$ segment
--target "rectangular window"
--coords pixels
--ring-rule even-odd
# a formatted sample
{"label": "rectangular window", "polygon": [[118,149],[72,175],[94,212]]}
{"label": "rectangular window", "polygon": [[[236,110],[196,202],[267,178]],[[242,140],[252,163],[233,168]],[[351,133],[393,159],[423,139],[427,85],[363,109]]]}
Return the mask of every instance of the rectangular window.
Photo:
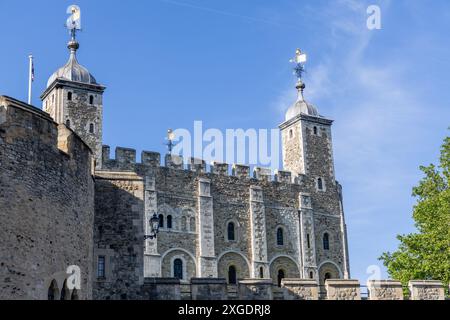
{"label": "rectangular window", "polygon": [[310,236],[311,235],[307,234],[307,247],[309,250],[310,246]]}
{"label": "rectangular window", "polygon": [[97,277],[100,278],[105,278],[105,256],[99,256],[98,258],[97,273]]}

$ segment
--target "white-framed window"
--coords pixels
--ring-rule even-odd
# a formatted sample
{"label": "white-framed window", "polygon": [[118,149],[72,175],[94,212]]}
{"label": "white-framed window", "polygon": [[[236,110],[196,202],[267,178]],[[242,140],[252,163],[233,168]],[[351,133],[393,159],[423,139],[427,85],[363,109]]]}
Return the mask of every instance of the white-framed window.
{"label": "white-framed window", "polygon": [[325,179],[322,177],[317,177],[316,180],[316,190],[318,191],[322,191],[322,192],[326,191]]}

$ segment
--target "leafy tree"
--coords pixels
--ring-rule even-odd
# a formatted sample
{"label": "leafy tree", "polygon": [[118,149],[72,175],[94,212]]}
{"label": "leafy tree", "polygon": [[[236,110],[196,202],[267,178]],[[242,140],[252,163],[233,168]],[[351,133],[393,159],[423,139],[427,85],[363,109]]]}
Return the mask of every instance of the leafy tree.
{"label": "leafy tree", "polygon": [[418,232],[405,235],[396,236],[400,243],[398,250],[392,253],[386,252],[379,258],[387,268],[390,276],[406,285],[409,280],[427,279],[440,280],[448,288],[450,277],[450,155],[450,137],[446,137],[441,148],[440,165],[437,167],[432,164],[426,167],[420,167],[425,176],[413,190],[412,195],[417,199],[417,203],[414,207],[413,218]]}

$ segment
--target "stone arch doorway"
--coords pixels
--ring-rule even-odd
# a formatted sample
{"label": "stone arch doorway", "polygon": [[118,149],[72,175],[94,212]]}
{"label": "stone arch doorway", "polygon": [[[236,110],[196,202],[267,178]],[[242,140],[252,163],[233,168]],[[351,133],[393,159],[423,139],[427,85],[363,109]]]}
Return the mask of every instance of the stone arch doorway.
{"label": "stone arch doorway", "polygon": [[270,276],[274,285],[281,285],[281,280],[284,278],[300,278],[300,274],[299,269],[297,265],[292,258],[285,256],[281,256],[274,259],[270,264]]}
{"label": "stone arch doorway", "polygon": [[324,285],[325,284],[325,280],[332,279],[338,279],[342,278],[340,269],[334,264],[330,262],[327,262],[322,264],[319,268],[319,281],[320,285]]}
{"label": "stone arch doorway", "polygon": [[163,254],[161,266],[162,266],[162,277],[173,277],[180,278],[181,281],[187,282],[192,278],[196,276],[196,263],[194,259],[192,254],[185,250],[180,248],[175,248],[167,251]]}
{"label": "stone arch doorway", "polygon": [[249,268],[248,264],[246,260],[243,256],[238,253],[234,252],[229,252],[224,254],[219,258],[218,263],[218,272],[219,278],[225,278],[229,284],[237,284],[240,279],[249,278],[250,276]]}

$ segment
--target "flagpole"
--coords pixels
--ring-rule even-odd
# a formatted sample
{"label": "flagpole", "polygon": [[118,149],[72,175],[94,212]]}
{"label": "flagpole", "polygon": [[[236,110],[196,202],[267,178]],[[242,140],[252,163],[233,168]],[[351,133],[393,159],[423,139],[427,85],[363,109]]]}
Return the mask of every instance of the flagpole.
{"label": "flagpole", "polygon": [[31,104],[32,100],[32,84],[33,78],[32,80],[33,74],[32,76],[33,70],[33,56],[31,53],[29,56],[29,79],[28,96],[28,104],[32,105]]}

